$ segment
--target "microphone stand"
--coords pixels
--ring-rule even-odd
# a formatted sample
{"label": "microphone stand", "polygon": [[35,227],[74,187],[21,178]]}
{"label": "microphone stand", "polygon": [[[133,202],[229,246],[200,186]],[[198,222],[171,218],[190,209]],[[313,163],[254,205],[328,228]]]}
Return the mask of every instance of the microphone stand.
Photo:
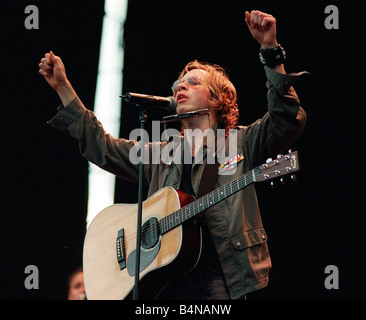
{"label": "microphone stand", "polygon": [[139,177],[138,188],[138,204],[137,225],[136,248],[135,275],[135,279],[132,296],[132,300],[139,300],[139,287],[140,265],[141,243],[141,235],[142,213],[142,198],[143,176],[143,166],[145,143],[146,145],[145,139],[144,130],[147,117],[146,109],[140,105],[136,105],[139,109],[139,119],[141,132],[140,149]]}
{"label": "microphone stand", "polygon": [[[142,198],[143,176],[143,172],[144,168],[143,165],[145,146],[148,141],[145,141],[145,125],[147,118],[146,106],[136,103],[132,103],[136,105],[139,109],[139,120],[141,133],[140,148],[139,178],[138,187],[138,202],[137,225],[136,241],[135,276],[135,280],[132,295],[132,300],[139,300],[139,286],[140,266],[141,244],[141,236],[142,214]],[[169,117],[165,117],[163,122],[164,126],[169,122],[174,121],[179,121],[183,118],[190,117],[205,115],[208,115],[208,109],[203,109],[199,110],[180,115],[174,115]],[[125,102],[131,103],[130,100]],[[125,96],[120,96],[123,98]]]}

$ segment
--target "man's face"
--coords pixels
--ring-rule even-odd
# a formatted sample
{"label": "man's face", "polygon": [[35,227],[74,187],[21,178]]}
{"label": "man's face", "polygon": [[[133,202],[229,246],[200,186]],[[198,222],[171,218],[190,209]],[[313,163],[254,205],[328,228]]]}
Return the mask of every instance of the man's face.
{"label": "man's face", "polygon": [[177,114],[180,114],[205,108],[209,108],[210,104],[208,100],[209,98],[209,91],[204,85],[206,74],[204,70],[197,69],[193,69],[184,75],[179,84],[177,84],[175,89],[174,96],[177,101],[177,106],[176,110]]}

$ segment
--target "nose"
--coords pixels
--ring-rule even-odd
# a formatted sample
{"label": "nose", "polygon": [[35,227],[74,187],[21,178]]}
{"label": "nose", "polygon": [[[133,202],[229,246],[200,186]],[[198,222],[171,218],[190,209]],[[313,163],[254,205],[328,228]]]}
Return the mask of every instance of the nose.
{"label": "nose", "polygon": [[187,86],[185,82],[184,81],[182,82],[179,84],[178,83],[177,92],[181,91],[185,91],[187,90]]}

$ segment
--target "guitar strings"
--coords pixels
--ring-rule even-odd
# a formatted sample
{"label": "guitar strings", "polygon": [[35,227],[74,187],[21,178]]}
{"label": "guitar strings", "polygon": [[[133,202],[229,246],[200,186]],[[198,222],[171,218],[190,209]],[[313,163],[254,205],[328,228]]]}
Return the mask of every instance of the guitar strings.
{"label": "guitar strings", "polygon": [[[186,221],[212,206],[228,197],[227,194],[229,191],[229,196],[239,191],[250,184],[254,182],[253,177],[253,169],[249,172],[226,184],[200,198],[162,218],[155,223],[154,223],[152,227],[150,226],[144,228],[144,226],[148,221],[140,228],[145,230],[141,232],[141,240],[146,240],[148,233],[155,232],[160,228],[160,234],[163,234],[171,230]],[[232,190],[234,185],[238,185],[234,187],[237,189]],[[224,197],[220,198],[220,194],[223,195],[224,193]],[[244,182],[246,185],[242,186],[241,184]],[[165,228],[164,232],[161,231]],[[207,203],[207,206],[204,205]],[[191,213],[193,210],[193,214]]]}
{"label": "guitar strings", "polygon": [[[219,202],[223,200],[227,197],[242,189],[246,185],[242,186],[242,182],[249,184],[253,182],[252,175],[252,171],[250,171],[241,176],[234,180],[224,185],[200,198],[196,200],[184,207],[163,218],[163,224],[165,221],[169,229],[169,225],[174,224],[170,228],[174,228],[176,223],[180,224],[184,222]],[[176,214],[181,214],[181,220]],[[177,217],[173,217],[174,214]]]}
{"label": "guitar strings", "polygon": [[[145,227],[145,230],[141,232],[141,240],[146,240],[149,233],[159,231],[159,235],[166,233],[186,221],[192,218],[198,214],[244,188],[255,182],[252,175],[256,176],[255,171],[261,168],[267,170],[273,167],[278,166],[279,162],[274,162],[257,167],[213,191],[181,208],[162,218],[151,226]],[[220,194],[225,196],[220,199]],[[228,191],[230,195],[226,195]],[[142,230],[146,223],[142,226]],[[205,207],[205,202],[208,205]],[[237,189],[233,189],[234,186]]]}
{"label": "guitar strings", "polygon": [[[253,173],[254,169],[243,175],[196,200],[162,218],[155,223],[153,223],[153,227],[144,225],[150,221],[148,221],[143,224],[141,228],[141,242],[146,241],[149,234],[159,231],[159,235],[163,234],[171,230],[205,210],[228,197],[226,192],[229,192],[229,196],[239,191],[254,182],[253,177]],[[183,213],[185,211],[194,212],[188,217],[187,212]],[[215,202],[215,193],[217,193],[216,198],[220,201]],[[237,185],[235,191],[233,191],[233,185]],[[224,194],[224,198],[220,198],[220,194]],[[125,244],[125,238],[122,239],[123,245]],[[165,226],[166,231],[162,232],[162,230]],[[205,202],[207,203],[207,207],[205,207]],[[244,182],[244,186],[240,185]]]}

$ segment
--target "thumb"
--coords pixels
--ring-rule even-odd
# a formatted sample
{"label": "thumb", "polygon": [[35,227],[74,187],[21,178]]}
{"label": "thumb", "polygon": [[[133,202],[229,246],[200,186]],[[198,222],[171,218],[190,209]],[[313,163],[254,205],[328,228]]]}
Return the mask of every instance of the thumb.
{"label": "thumb", "polygon": [[53,65],[56,61],[55,56],[53,52],[54,51],[50,51],[49,60]]}
{"label": "thumb", "polygon": [[52,66],[53,64],[54,69],[60,70],[63,69],[63,64],[61,58],[57,56],[52,52],[54,51],[50,51],[49,56],[49,62]]}
{"label": "thumb", "polygon": [[250,19],[250,13],[247,11],[245,11],[245,21],[248,23]]}

